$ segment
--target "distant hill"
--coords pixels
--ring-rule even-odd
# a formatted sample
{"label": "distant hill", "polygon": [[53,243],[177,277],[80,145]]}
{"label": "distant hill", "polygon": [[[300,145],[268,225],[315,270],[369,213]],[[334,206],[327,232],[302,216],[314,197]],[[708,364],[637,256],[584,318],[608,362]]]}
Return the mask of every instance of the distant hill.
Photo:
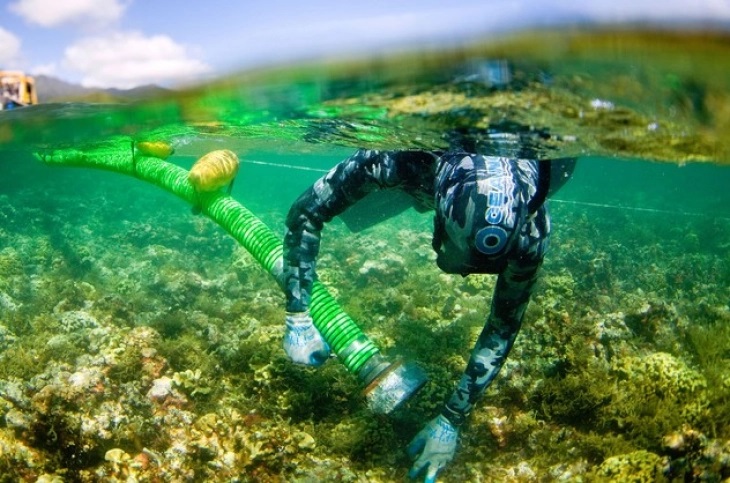
{"label": "distant hill", "polygon": [[171,91],[155,85],[147,85],[125,90],[119,89],[88,88],[45,75],[36,75],[35,79],[38,96],[40,103],[81,101],[88,102],[128,102],[157,96]]}

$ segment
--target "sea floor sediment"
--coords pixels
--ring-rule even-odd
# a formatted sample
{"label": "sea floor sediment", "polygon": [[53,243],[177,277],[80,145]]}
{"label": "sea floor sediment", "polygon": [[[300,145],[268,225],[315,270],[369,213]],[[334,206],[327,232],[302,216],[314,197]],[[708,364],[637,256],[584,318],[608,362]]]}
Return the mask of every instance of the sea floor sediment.
{"label": "sea floor sediment", "polygon": [[[438,271],[430,247],[430,216],[412,213],[354,235],[337,221],[326,228],[319,266],[321,279],[386,355],[417,361],[431,378],[422,391],[390,417],[369,413],[355,379],[334,358],[318,370],[293,366],[282,351],[283,297],[270,277],[221,229],[165,195],[129,188],[129,203],[111,202],[105,191],[119,186],[105,177],[90,187],[84,180],[84,197],[68,186],[40,193],[31,185],[0,196],[0,469],[0,481],[403,481],[410,465],[403,449],[424,421],[434,416],[460,375],[488,311],[494,276],[449,276]],[[519,338],[503,370],[463,430],[458,455],[443,475],[443,481],[724,481],[730,473],[730,220],[710,217],[676,222],[669,228],[657,214],[555,204],[552,208],[555,235]],[[269,224],[283,226],[283,215],[258,209]]]}

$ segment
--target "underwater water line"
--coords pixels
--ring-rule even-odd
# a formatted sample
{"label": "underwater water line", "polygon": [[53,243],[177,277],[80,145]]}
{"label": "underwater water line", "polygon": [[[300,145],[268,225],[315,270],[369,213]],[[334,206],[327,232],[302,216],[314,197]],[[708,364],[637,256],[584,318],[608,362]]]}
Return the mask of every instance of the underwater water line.
{"label": "underwater water line", "polygon": [[[686,216],[695,218],[702,217],[711,217],[715,219],[730,220],[730,217],[718,215],[714,213],[693,212],[663,209],[619,205],[586,201],[560,199],[550,197],[550,203],[568,204],[596,208],[610,209],[631,211],[674,216]],[[246,159],[247,163],[269,166],[279,168],[327,173],[328,169],[313,168],[305,166],[279,163],[274,163],[263,161]]]}
{"label": "underwater water line", "polygon": [[[129,143],[108,145],[92,150],[63,149],[36,153],[36,157],[46,165],[76,167],[95,168],[133,176],[168,191],[192,205],[199,207],[201,212],[217,223],[239,242],[282,287],[283,281],[283,245],[279,238],[249,210],[223,191],[200,193],[195,190],[188,180],[188,171],[176,165],[154,157],[133,155],[134,149]],[[424,372],[414,364],[398,360],[392,363],[383,357],[376,346],[361,330],[320,282],[316,281],[312,290],[310,310],[315,326],[347,369],[363,382],[369,407],[375,412],[387,414],[415,393],[427,381]]]}
{"label": "underwater water line", "polygon": [[246,159],[247,164],[248,163],[269,166],[283,168],[292,169],[296,170],[309,171],[322,173],[326,173],[330,170],[324,169],[307,167],[307,166],[296,165],[279,163],[274,163],[257,160]]}
{"label": "underwater water line", "polygon": [[712,214],[696,212],[691,212],[640,207],[624,206],[602,203],[569,200],[551,199],[550,203],[560,203],[599,208],[621,210],[642,212],[656,214],[676,216],[684,216],[696,218],[699,217],[711,217],[717,219],[730,220],[730,217],[719,216],[716,214]]}

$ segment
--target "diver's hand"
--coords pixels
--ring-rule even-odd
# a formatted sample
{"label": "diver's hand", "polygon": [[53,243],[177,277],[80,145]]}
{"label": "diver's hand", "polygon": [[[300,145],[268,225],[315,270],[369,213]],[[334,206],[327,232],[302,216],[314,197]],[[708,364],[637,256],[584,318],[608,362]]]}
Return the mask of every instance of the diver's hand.
{"label": "diver's hand", "polygon": [[409,473],[409,478],[415,478],[426,468],[424,483],[434,483],[438,472],[442,469],[453,459],[457,445],[458,431],[443,415],[439,415],[428,423],[415,437],[408,446],[407,451],[412,460],[417,457]]}
{"label": "diver's hand", "polygon": [[313,366],[320,366],[327,360],[330,354],[330,349],[328,345],[324,340],[318,330],[314,327],[312,319],[308,311],[295,313],[286,313],[286,329],[283,344],[284,349],[289,358],[295,363]]}

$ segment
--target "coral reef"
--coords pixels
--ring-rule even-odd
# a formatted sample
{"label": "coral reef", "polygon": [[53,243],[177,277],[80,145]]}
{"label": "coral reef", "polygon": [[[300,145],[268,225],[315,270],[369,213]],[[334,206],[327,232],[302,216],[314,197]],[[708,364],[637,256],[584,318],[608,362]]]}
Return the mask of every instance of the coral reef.
{"label": "coral reef", "polygon": [[599,467],[595,473],[596,477],[605,481],[630,481],[638,483],[644,483],[668,481],[664,476],[666,463],[663,459],[656,455],[646,451],[640,450],[628,454],[615,456],[606,459]]}
{"label": "coral reef", "polygon": [[[317,371],[291,366],[280,351],[282,296],[251,260],[212,226],[143,211],[145,224],[123,218],[110,225],[102,202],[73,225],[63,225],[64,243],[28,243],[23,240],[54,237],[31,227],[14,227],[12,243],[0,247],[5,274],[0,300],[0,414],[5,423],[0,433],[0,468],[8,477],[28,481],[309,481],[313,479],[351,481],[399,481],[410,464],[402,450],[423,421],[436,413],[459,376],[484,321],[495,279],[491,276],[456,277],[439,274],[429,252],[401,250],[402,245],[428,244],[421,217],[413,214],[373,228],[370,236],[355,239],[335,223],[327,231],[322,256],[323,279],[336,286],[341,300],[389,354],[418,359],[431,377],[424,390],[391,418],[373,418],[358,395],[358,383],[334,362]],[[556,240],[518,343],[488,397],[463,431],[461,449],[444,479],[479,481],[487,474],[500,481],[577,480],[659,481],[663,478],[716,479],[730,476],[728,417],[730,386],[727,382],[727,307],[721,287],[703,293],[700,306],[691,288],[703,282],[697,272],[683,272],[684,279],[669,285],[676,262],[670,257],[647,259],[645,264],[668,273],[638,287],[617,277],[636,272],[634,258],[609,240],[600,256],[578,245],[592,236],[597,224],[582,224],[580,214],[558,213],[568,232]],[[73,266],[82,252],[87,269],[82,276]],[[717,264],[710,254],[695,257],[695,264]],[[116,245],[105,249],[103,233],[111,233]],[[613,260],[608,271],[600,259]],[[381,242],[394,233],[396,242]]]}

